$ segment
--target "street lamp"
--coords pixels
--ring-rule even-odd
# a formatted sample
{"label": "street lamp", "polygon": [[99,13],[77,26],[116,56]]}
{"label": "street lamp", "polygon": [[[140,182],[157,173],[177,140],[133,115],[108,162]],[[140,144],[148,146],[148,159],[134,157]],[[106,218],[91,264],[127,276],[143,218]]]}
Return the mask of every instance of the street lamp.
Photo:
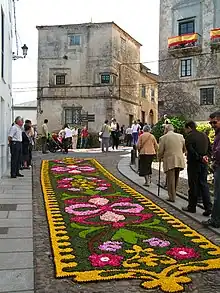
{"label": "street lamp", "polygon": [[21,47],[23,54],[23,56],[21,56],[17,55],[19,54],[15,55],[15,52],[12,53],[12,59],[14,60],[26,58],[27,54],[28,48],[26,44],[25,44]]}
{"label": "street lamp", "polygon": [[24,58],[26,58],[27,54],[28,48],[26,44],[24,44],[23,47],[20,48],[22,49]]}

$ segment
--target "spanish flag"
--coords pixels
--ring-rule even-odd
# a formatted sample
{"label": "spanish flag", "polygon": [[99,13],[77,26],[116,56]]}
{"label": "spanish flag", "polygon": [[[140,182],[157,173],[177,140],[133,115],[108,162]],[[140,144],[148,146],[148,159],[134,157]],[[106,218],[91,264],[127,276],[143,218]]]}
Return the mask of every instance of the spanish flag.
{"label": "spanish flag", "polygon": [[168,38],[168,47],[170,48],[178,45],[192,43],[197,41],[198,39],[198,34],[196,33],[192,33],[194,34],[187,34],[179,36]]}
{"label": "spanish flag", "polygon": [[218,29],[214,29],[210,31],[210,36],[211,40],[218,38],[220,38],[220,28],[216,28]]}

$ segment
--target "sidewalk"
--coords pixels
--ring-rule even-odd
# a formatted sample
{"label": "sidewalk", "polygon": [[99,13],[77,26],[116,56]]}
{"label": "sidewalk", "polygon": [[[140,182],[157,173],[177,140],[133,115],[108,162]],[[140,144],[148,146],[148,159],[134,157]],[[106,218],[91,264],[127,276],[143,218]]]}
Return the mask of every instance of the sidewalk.
{"label": "sidewalk", "polygon": [[32,210],[32,175],[30,170],[21,171],[26,176],[23,178],[12,179],[8,177],[10,176],[0,179],[0,292],[15,293],[34,293],[34,279],[33,256],[33,228],[32,221],[33,223]]}
{"label": "sidewalk", "polygon": [[[145,190],[155,195],[155,198],[157,196],[158,192],[158,186],[155,184],[151,183],[151,187],[147,187],[143,186],[144,182],[144,178],[140,177],[136,172],[131,169],[130,164],[130,156],[127,156],[120,160],[118,164],[118,168],[119,172],[134,183],[138,185]],[[197,211],[195,214],[189,213],[182,211],[182,207],[187,206],[187,199],[181,198],[182,197],[177,197],[175,203],[169,202],[167,201],[168,195],[167,191],[161,188],[160,189],[160,199],[165,202],[169,205],[180,211],[184,214],[196,221],[200,223],[205,220],[207,220],[207,217],[205,217],[201,214],[205,211],[199,207],[197,207]],[[208,229],[210,229],[214,232],[220,235],[220,229],[216,229],[211,227]],[[145,191],[143,194],[146,195]]]}

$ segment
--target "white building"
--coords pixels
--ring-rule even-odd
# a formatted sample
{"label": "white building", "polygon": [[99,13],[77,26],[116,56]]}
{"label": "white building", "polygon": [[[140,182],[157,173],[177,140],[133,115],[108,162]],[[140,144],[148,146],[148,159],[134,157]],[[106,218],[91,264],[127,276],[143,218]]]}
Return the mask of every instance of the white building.
{"label": "white building", "polygon": [[33,100],[33,101],[26,102],[19,104],[14,105],[12,108],[12,117],[15,118],[18,116],[20,116],[25,120],[31,120],[32,124],[35,125],[37,124],[37,100]]}
{"label": "white building", "polygon": [[7,138],[8,136],[8,130],[10,126],[11,122],[11,117],[12,85],[12,22],[12,0],[0,0],[0,53],[1,51],[0,60],[0,119],[1,123],[0,124],[0,178],[6,172],[8,165],[8,159],[9,155],[8,142]]}

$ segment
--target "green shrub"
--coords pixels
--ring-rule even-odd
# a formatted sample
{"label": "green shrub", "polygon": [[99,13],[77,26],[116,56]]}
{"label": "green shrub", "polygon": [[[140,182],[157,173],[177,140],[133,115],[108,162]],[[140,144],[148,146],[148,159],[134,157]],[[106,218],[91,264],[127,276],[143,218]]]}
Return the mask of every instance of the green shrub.
{"label": "green shrub", "polygon": [[214,142],[215,131],[212,128],[210,124],[206,123],[199,123],[197,127],[197,130],[201,132],[205,132],[209,137],[211,144]]}
{"label": "green shrub", "polygon": [[[184,135],[184,131],[185,121],[184,117],[179,117],[172,116],[168,117],[175,129],[175,132],[180,133]],[[159,141],[159,139],[164,133],[164,129],[163,125],[165,122],[164,118],[163,118],[156,124],[154,126],[152,130],[152,134],[156,137],[157,141]]]}

